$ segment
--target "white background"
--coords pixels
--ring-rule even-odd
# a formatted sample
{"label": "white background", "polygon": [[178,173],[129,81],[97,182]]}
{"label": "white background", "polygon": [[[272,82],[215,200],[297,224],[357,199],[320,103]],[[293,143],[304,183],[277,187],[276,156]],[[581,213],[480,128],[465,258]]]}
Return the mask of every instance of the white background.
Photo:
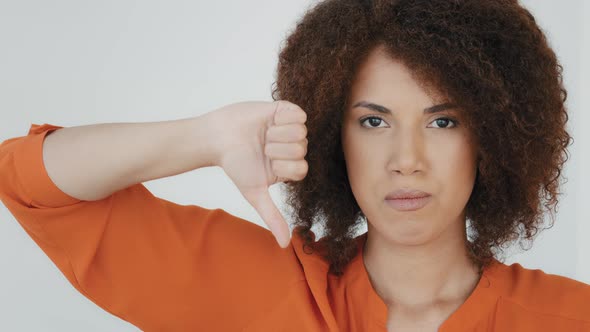
{"label": "white background", "polygon": [[[0,140],[25,135],[31,123],[70,126],[110,122],[144,122],[177,119],[203,114],[230,103],[248,100],[270,100],[271,85],[274,81],[277,57],[282,42],[312,1],[295,0],[207,1],[122,1],[26,0],[12,1],[0,0]],[[547,0],[527,0],[522,3],[530,9],[545,32],[565,69],[565,83],[569,93],[567,105],[570,110],[570,131],[575,140],[565,174],[569,181],[564,187],[555,226],[541,234],[530,251],[521,254],[516,246],[505,263],[518,262],[529,268],[537,268],[590,283],[590,217],[585,205],[590,179],[583,169],[589,169],[590,133],[585,127],[590,119],[589,109],[590,66],[581,60],[590,58],[590,23],[582,21],[590,16],[590,3],[582,0],[553,1]],[[53,264],[28,236],[4,206],[0,203],[0,331],[139,331],[135,327],[104,311],[76,291]],[[220,168],[212,167],[144,183],[155,195],[182,204],[194,204],[210,208],[221,208],[266,227]],[[276,203],[283,208],[280,186],[273,186],[270,190]]]}

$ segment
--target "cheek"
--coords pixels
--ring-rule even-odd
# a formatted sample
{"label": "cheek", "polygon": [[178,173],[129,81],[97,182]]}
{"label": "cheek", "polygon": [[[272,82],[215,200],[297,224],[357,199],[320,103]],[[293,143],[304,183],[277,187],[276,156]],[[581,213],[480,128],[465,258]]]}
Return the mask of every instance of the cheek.
{"label": "cheek", "polygon": [[444,137],[440,137],[433,142],[430,150],[433,161],[438,168],[449,174],[455,174],[461,177],[469,176],[475,166],[475,155],[476,153],[473,146],[465,135],[451,135]]}
{"label": "cheek", "polygon": [[351,145],[346,152],[345,157],[348,175],[348,177],[351,183],[351,186],[355,186],[363,181],[367,181],[366,175],[371,173],[366,170],[372,163],[370,158],[371,154],[367,149],[363,149],[361,146],[357,146]]}
{"label": "cheek", "polygon": [[439,149],[436,153],[436,168],[437,178],[444,184],[442,189],[445,190],[448,196],[447,198],[453,200],[464,200],[468,198],[473,188],[476,174],[476,166],[474,153],[472,147],[459,141],[458,144],[447,144],[444,149]]}
{"label": "cheek", "polygon": [[381,157],[382,151],[371,150],[370,145],[357,140],[347,146],[344,154],[348,177],[351,188],[358,202],[362,205],[362,201],[370,196],[377,182],[382,181],[383,173],[378,172],[377,166],[383,164],[383,161],[378,159]]}
{"label": "cheek", "polygon": [[370,150],[370,145],[362,141],[360,137],[352,139],[344,137],[343,140],[343,146],[344,156],[346,163],[348,171],[351,176],[363,171],[371,162],[371,157],[373,154]]}

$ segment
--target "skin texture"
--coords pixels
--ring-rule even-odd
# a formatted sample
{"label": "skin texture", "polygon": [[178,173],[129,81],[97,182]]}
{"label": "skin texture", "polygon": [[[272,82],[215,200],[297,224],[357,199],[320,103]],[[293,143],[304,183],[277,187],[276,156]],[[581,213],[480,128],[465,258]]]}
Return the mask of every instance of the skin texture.
{"label": "skin texture", "polygon": [[[413,325],[418,321],[428,326],[437,326],[468,297],[479,279],[478,269],[468,257],[465,227],[465,207],[473,189],[477,171],[477,147],[468,129],[461,124],[457,109],[446,109],[439,113],[423,113],[424,108],[444,103],[445,99],[429,95],[413,78],[406,67],[386,54],[382,48],[376,48],[360,67],[352,87],[350,101],[343,119],[342,142],[350,184],[354,195],[368,221],[368,235],[364,253],[365,265],[374,288],[396,316],[389,319],[391,328],[402,328],[407,320]],[[387,193],[400,188],[412,188],[430,193],[432,198],[426,206],[416,211],[397,211],[385,203]],[[366,101],[384,106],[392,111],[392,115],[385,115],[367,107],[352,107],[360,101]]]}
{"label": "skin texture", "polygon": [[[518,240],[522,245],[530,244],[539,231],[551,225],[557,207],[563,168],[571,138],[566,129],[568,117],[564,103],[567,95],[562,83],[562,68],[542,31],[529,11],[514,0],[323,0],[308,10],[284,43],[279,55],[276,84],[273,90],[273,100],[289,100],[307,113],[308,150],[305,158],[310,168],[304,180],[286,184],[286,196],[296,231],[304,240],[303,251],[320,255],[330,264],[329,274],[342,275],[357,252],[354,238],[365,223],[379,236],[379,250],[388,250],[383,244],[429,242],[457,223],[468,185],[453,183],[453,188],[463,188],[456,194],[444,187],[452,179],[442,179],[444,170],[432,148],[433,140],[458,142],[461,130],[468,129],[477,145],[477,173],[472,190],[465,207],[465,216],[468,221],[470,241],[465,244],[470,258],[477,266],[486,266],[494,257],[502,261],[502,249]],[[357,72],[374,48],[381,45],[389,57],[403,63],[421,89],[417,99],[385,98],[380,91],[379,102],[403,115],[386,123],[400,128],[371,129],[354,136],[364,148],[358,151],[374,163],[369,166],[374,172],[366,175],[366,181],[375,186],[371,192],[369,185],[349,178],[358,173],[346,169],[358,155],[344,155],[342,138],[343,122]],[[381,206],[383,196],[398,185],[422,186],[436,195],[432,205],[412,223],[389,222],[397,216]],[[427,128],[427,119],[418,117],[417,112],[438,102],[437,95],[458,104],[461,117],[459,131]],[[322,236],[316,241],[310,229],[317,225]],[[378,147],[363,143],[369,141],[379,141]],[[451,201],[447,198],[457,194],[457,200]],[[431,213],[438,219],[429,219],[426,215]],[[440,211],[433,214],[435,205]]]}

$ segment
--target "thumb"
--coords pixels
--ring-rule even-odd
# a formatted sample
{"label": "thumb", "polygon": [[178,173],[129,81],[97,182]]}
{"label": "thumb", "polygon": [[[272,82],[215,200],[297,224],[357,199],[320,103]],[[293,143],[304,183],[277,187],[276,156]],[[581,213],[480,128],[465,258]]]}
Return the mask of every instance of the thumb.
{"label": "thumb", "polygon": [[274,203],[267,189],[255,189],[245,194],[245,197],[256,210],[263,220],[269,227],[279,244],[282,248],[286,248],[290,241],[290,231],[287,223]]}

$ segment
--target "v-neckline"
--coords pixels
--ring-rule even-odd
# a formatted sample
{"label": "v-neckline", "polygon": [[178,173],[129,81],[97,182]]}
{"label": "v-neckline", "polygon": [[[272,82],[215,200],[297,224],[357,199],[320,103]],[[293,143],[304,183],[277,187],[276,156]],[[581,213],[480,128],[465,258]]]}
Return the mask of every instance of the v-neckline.
{"label": "v-neckline", "polygon": [[[493,273],[497,264],[502,264],[493,258],[492,263],[483,269],[481,276],[476,286],[472,292],[468,297],[439,327],[438,332],[467,330],[471,327],[476,326],[485,316],[487,308],[493,308],[498,300],[498,295],[493,291],[492,287]],[[367,232],[357,238],[358,250],[357,257],[350,262],[355,265],[352,270],[359,271],[359,277],[366,295],[369,322],[366,323],[373,327],[378,327],[386,329],[388,310],[387,306],[377,293],[373,287],[364,263],[363,252],[364,247],[367,237]]]}

